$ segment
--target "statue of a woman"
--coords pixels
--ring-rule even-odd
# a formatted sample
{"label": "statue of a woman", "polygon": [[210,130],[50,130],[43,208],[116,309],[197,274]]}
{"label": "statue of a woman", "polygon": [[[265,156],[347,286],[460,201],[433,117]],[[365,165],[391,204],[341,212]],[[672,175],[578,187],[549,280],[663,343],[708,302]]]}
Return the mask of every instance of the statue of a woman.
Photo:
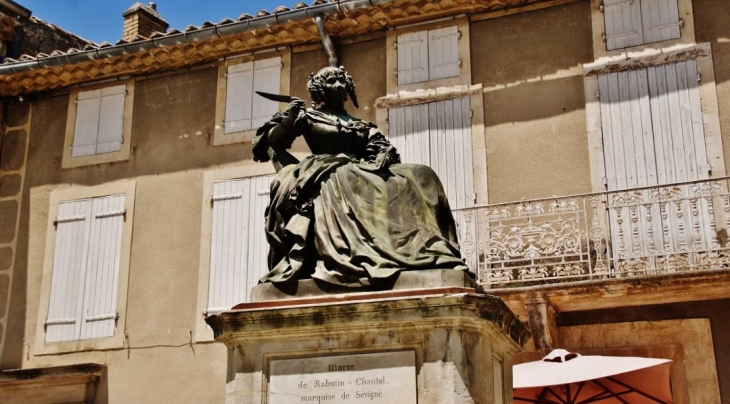
{"label": "statue of a woman", "polygon": [[[344,109],[348,94],[357,108],[354,81],[342,68],[327,67],[309,76],[308,85],[314,109],[306,109],[303,99],[293,99],[286,111],[277,114],[257,131],[253,144],[254,159],[258,161],[273,161],[279,173],[271,186],[271,200],[266,212],[266,234],[269,245],[269,272],[261,282],[283,282],[312,277],[334,284],[352,287],[369,285],[407,270],[445,269],[468,270],[461,257],[456,239],[455,226],[442,185],[434,172],[426,165],[400,164],[400,157],[375,124],[352,117]],[[286,152],[296,137],[302,135],[313,153],[300,163]]]}

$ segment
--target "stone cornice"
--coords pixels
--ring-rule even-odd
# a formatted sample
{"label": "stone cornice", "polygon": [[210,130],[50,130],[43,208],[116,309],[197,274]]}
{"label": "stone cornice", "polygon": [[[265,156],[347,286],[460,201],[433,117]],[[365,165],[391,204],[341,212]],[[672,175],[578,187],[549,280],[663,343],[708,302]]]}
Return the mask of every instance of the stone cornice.
{"label": "stone cornice", "polygon": [[[44,55],[22,58],[19,64],[25,62],[38,63],[32,68],[0,75],[0,95],[5,97],[49,91],[77,84],[120,77],[141,75],[177,69],[215,61],[224,57],[275,47],[314,44],[320,42],[316,26],[312,19],[308,18],[303,20],[273,25],[232,35],[195,40],[174,31],[160,36],[169,40],[175,35],[180,36],[181,42],[157,48],[152,39],[148,40],[150,47],[136,46],[140,50],[129,54],[123,49],[126,44],[115,45],[119,48],[118,55],[102,58],[93,58],[93,50],[84,52],[90,54],[89,60],[46,67],[43,62]],[[497,11],[545,2],[548,0],[395,0],[389,2],[354,10],[342,10],[336,14],[324,16],[326,29],[335,39],[345,39],[398,26],[455,15]],[[50,56],[66,55],[61,51]],[[194,37],[196,30],[191,30],[190,36]],[[211,27],[203,26],[197,30]]]}

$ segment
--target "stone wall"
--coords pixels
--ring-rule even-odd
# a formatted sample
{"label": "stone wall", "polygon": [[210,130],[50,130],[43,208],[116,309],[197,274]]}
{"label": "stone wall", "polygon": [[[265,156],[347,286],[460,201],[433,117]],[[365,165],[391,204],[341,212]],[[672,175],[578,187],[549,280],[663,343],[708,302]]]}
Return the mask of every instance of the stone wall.
{"label": "stone wall", "polygon": [[[3,349],[6,345],[7,330],[23,326],[23,322],[10,324],[14,319],[9,316],[10,301],[12,297],[11,286],[16,271],[16,260],[19,254],[17,250],[21,219],[21,208],[23,200],[23,192],[28,144],[28,135],[30,131],[30,115],[31,109],[29,104],[10,105],[6,110],[5,123],[6,127],[2,134],[2,141],[0,145],[0,353],[7,352]],[[19,357],[23,349],[22,342],[15,347],[19,350],[15,355],[3,355],[0,361],[0,369],[6,369],[20,366]]]}

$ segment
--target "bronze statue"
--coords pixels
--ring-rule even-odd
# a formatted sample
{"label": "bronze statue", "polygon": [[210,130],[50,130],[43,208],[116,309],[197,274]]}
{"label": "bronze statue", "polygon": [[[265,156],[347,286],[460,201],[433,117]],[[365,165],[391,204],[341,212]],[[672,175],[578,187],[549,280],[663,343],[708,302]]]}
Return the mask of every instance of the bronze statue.
{"label": "bronze statue", "polygon": [[[400,163],[399,155],[375,124],[352,117],[344,108],[348,95],[358,107],[353,79],[341,68],[329,67],[309,76],[308,85],[314,108],[306,110],[304,100],[285,96],[267,96],[281,101],[290,100],[289,109],[276,115],[258,130],[253,143],[254,160],[259,161],[272,161],[279,172],[271,187],[271,200],[266,212],[266,234],[270,249],[268,258],[270,272],[260,281],[278,283],[307,278],[316,278],[332,284],[354,287],[370,285],[406,270],[446,269],[468,270],[460,256],[453,219],[444,190],[436,174],[427,166]],[[298,135],[303,135],[313,154],[300,162],[286,151]]]}

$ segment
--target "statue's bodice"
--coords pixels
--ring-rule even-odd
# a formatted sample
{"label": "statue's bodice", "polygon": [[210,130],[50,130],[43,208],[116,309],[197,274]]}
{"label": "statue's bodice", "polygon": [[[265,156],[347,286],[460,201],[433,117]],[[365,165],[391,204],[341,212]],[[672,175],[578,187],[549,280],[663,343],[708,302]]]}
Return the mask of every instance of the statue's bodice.
{"label": "statue's bodice", "polygon": [[369,133],[374,126],[371,122],[359,120],[348,115],[337,115],[319,110],[307,110],[305,128],[302,133],[310,149],[313,154],[334,154],[344,153],[354,157],[362,157],[367,145]]}

